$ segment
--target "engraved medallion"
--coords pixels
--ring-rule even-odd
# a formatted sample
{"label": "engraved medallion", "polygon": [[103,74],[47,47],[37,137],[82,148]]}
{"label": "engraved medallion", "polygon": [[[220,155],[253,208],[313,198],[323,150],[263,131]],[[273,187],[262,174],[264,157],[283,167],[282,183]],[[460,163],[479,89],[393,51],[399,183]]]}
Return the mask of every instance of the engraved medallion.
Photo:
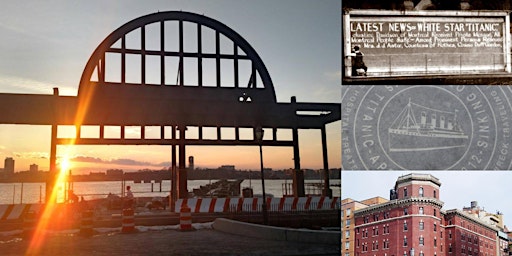
{"label": "engraved medallion", "polygon": [[465,170],[510,169],[512,156],[509,148],[511,108],[509,97],[512,95],[508,86],[434,86],[416,85],[418,86],[351,86],[343,88],[342,103],[342,167],[346,170]]}

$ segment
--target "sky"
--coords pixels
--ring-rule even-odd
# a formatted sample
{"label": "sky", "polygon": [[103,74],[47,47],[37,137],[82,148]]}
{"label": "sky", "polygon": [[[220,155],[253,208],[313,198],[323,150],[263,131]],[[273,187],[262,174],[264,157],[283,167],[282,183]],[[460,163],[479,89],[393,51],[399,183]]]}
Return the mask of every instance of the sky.
{"label": "sky", "polygon": [[[296,96],[298,102],[341,102],[341,2],[337,0],[312,1],[306,0],[266,0],[252,1],[248,0],[186,1],[169,0],[161,1],[55,1],[42,1],[4,2],[0,11],[0,93],[41,94],[52,94],[52,87],[58,87],[61,95],[76,96],[81,75],[87,61],[95,49],[106,36],[119,27],[135,18],[160,11],[183,11],[199,13],[222,22],[245,38],[257,52],[265,64],[273,81],[278,102],[290,102],[291,96]],[[160,146],[58,146],[57,153],[59,159],[65,156],[73,159],[72,168],[77,171],[97,171],[115,168],[127,170],[149,169],[162,169],[170,163],[170,147]],[[30,164],[38,164],[40,170],[49,170],[50,126],[0,125],[0,160],[11,156],[16,160],[15,171],[27,171]],[[194,156],[196,167],[215,167],[228,164],[234,165],[239,169],[259,169],[258,147],[189,147],[187,149],[187,156]],[[321,139],[319,130],[300,130],[299,135],[301,168],[322,169]],[[291,148],[263,147],[265,168],[286,169],[293,167],[293,152]],[[341,121],[327,125],[329,168],[341,167]]]}
{"label": "sky", "polygon": [[389,191],[393,188],[398,177],[412,173],[425,173],[430,174],[439,179],[441,183],[439,199],[444,202],[442,210],[459,209],[470,206],[471,201],[477,201],[479,206],[492,213],[499,211],[504,214],[504,221],[508,228],[512,230],[512,201],[509,199],[512,194],[512,172],[508,171],[343,171],[342,174],[341,198],[351,198],[358,201],[378,196],[389,199]]}

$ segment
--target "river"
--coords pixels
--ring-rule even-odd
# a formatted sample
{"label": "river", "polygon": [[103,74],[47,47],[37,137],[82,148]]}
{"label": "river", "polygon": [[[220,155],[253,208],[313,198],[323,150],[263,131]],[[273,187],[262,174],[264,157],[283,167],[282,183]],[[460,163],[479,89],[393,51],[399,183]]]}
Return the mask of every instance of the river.
{"label": "river", "polygon": [[[0,204],[36,203],[45,201],[45,183],[2,183],[0,186]],[[104,198],[110,193],[118,195],[122,193],[122,181],[99,181],[97,182],[73,182],[72,187],[75,194],[79,196],[83,196],[85,200]],[[125,185],[130,185],[135,197],[164,197],[169,195],[171,184],[170,180],[163,180],[161,186],[157,183],[133,183],[133,181],[127,181]],[[275,197],[283,197],[283,184],[293,182],[290,180],[265,180],[265,185],[266,195],[271,194]],[[242,188],[251,186],[255,194],[262,194],[261,189],[261,180],[253,179],[255,180],[244,180],[241,185]],[[216,180],[188,180],[188,190],[191,191],[195,188],[199,188],[199,186],[215,182]],[[335,197],[340,197],[341,191],[339,185],[341,180],[330,180],[331,188]],[[58,187],[59,192],[57,201],[61,203],[64,199],[64,184]],[[305,180],[305,183],[320,183],[320,180]]]}

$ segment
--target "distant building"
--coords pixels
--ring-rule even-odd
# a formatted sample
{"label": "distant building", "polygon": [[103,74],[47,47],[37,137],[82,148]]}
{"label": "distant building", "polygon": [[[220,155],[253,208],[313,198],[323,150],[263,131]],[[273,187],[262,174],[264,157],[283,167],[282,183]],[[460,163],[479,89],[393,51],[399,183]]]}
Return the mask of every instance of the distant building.
{"label": "distant building", "polygon": [[9,157],[5,159],[4,164],[4,173],[7,174],[14,174],[14,172],[15,160],[11,157]]}
{"label": "distant building", "polygon": [[31,164],[30,167],[29,171],[32,173],[37,172],[38,172],[38,165],[36,164]]}
{"label": "distant building", "polygon": [[217,169],[228,170],[235,170],[235,166],[233,165],[223,165],[221,166]]}
{"label": "distant building", "polygon": [[122,176],[123,174],[123,170],[119,169],[109,169],[106,171],[106,175],[109,176]]}
{"label": "distant building", "polygon": [[195,166],[194,168],[194,156],[189,156],[189,170],[194,170]]}
{"label": "distant building", "polygon": [[503,214],[499,212],[495,213],[490,213],[485,211],[484,208],[479,207],[477,201],[473,201],[470,203],[470,207],[463,207],[463,211],[468,214],[485,222],[490,225],[496,227],[502,231],[504,230]]}
{"label": "distant building", "polygon": [[[411,256],[471,255],[500,255],[501,247],[505,247],[505,240],[498,237],[499,229],[463,211],[455,209],[444,211],[440,210],[444,204],[440,199],[440,180],[429,174],[420,174],[412,173],[398,178],[393,189],[390,190],[390,201],[377,197],[355,203],[342,200],[342,217],[344,221],[342,225],[342,256],[360,255]],[[350,216],[346,211],[350,208]]]}

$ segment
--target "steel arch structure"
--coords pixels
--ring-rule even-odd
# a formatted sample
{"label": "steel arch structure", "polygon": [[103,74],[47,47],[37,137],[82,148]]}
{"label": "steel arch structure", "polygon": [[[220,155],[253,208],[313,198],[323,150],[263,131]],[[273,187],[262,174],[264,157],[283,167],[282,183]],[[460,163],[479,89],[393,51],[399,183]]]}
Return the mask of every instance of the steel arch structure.
{"label": "steel arch structure", "polygon": [[[176,198],[184,198],[188,195],[185,162],[185,145],[243,145],[288,146],[294,148],[294,196],[304,196],[304,180],[300,165],[298,138],[298,129],[320,129],[326,186],[323,194],[329,195],[326,125],[341,119],[341,103],[298,103],[293,96],[290,103],[277,103],[273,84],[265,65],[252,46],[237,33],[222,23],[202,15],[185,12],[168,11],[151,14],[133,20],[121,26],[105,38],[89,58],[81,78],[77,97],[59,96],[57,87],[52,95],[0,94],[0,123],[21,124],[43,124],[52,125],[50,160],[50,172],[56,173],[56,145],[170,145],[172,153],[172,195]],[[76,138],[58,138],[56,129],[61,125],[71,125],[76,127]],[[197,49],[193,51],[184,50],[188,35],[184,28],[195,27]],[[203,49],[203,36],[204,31],[214,32],[213,50]],[[258,142],[254,132],[258,127],[272,132],[271,138]],[[98,135],[93,137],[83,136],[81,126],[94,126],[98,131]],[[176,82],[169,80],[169,59],[176,61]],[[292,139],[278,139],[277,129],[292,129]],[[127,126],[139,126],[139,135],[135,138],[128,137],[125,132]],[[206,139],[202,131],[209,127],[216,132],[216,139]],[[157,127],[160,131],[157,137],[146,136],[146,127]],[[151,26],[159,28],[156,37],[146,37],[146,30]],[[106,127],[118,127],[119,133],[113,137],[106,135]],[[222,128],[234,129],[234,138],[224,138]],[[186,129],[193,127],[197,130],[197,138],[187,138]],[[241,139],[241,130],[252,130],[252,139]],[[177,26],[177,35],[169,37],[167,26]],[[176,38],[179,44],[173,49],[165,43],[172,38]],[[137,43],[135,47],[127,45],[129,37],[135,35]],[[157,38],[160,47],[146,47],[147,43]],[[223,51],[225,38],[233,51],[227,53]],[[223,72],[227,72],[231,76],[231,82],[225,82]],[[179,165],[176,169],[176,147],[179,151]],[[215,74],[208,79],[203,75],[208,72]],[[193,68],[184,64],[193,59]],[[149,61],[158,64],[148,68]],[[187,77],[196,77],[189,83]],[[214,63],[207,67],[204,62]],[[134,65],[136,71],[129,71]],[[148,74],[153,76],[150,83]]]}

